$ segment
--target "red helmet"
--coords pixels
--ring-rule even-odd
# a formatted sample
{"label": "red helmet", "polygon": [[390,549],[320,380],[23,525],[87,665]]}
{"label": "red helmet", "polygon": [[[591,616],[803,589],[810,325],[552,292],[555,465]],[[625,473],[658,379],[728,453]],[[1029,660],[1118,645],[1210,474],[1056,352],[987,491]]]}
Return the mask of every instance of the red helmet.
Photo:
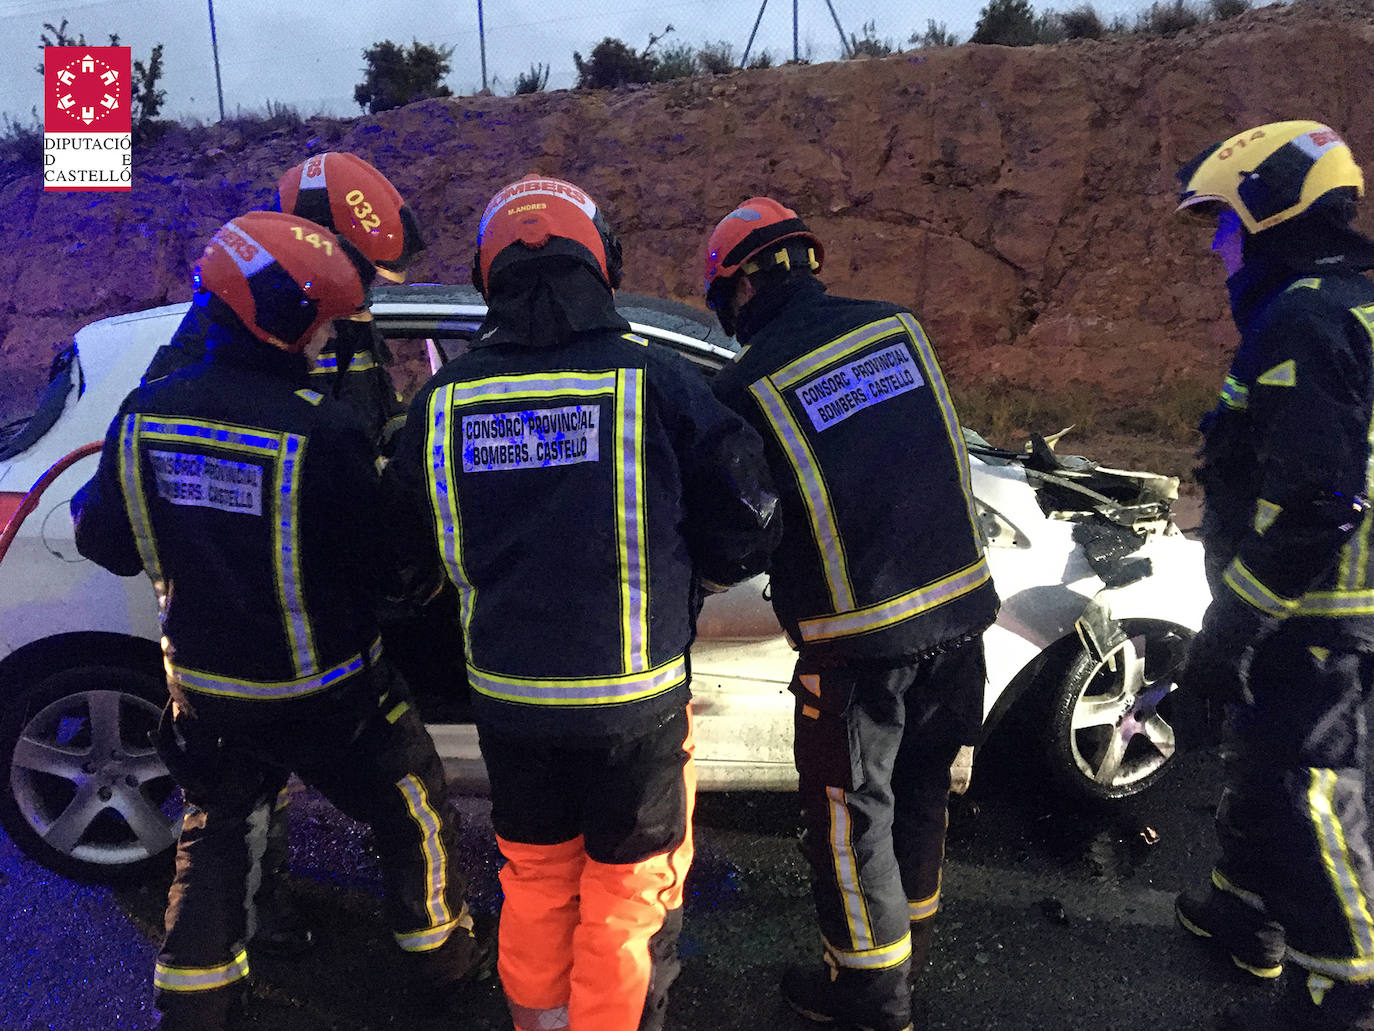
{"label": "red helmet", "polygon": [[473,282],[485,297],[491,278],[492,267],[500,255],[516,243],[540,252],[553,241],[569,241],[573,246],[553,246],[543,253],[570,253],[592,265],[611,289],[617,288],[621,282],[622,260],[620,243],[596,205],[584,191],[567,181],[528,175],[497,192],[487,206],[479,224],[477,250],[473,263]]}
{"label": "red helmet", "polygon": [[318,225],[300,217],[277,212],[253,211],[231,220],[218,230],[203,251],[192,278],[197,291],[213,295],[230,308],[254,337],[291,353],[302,351],[320,325],[361,312],[367,306],[367,291],[375,270],[353,245]]}
{"label": "red helmet", "polygon": [[426,247],[417,220],[392,183],[369,163],[349,152],[320,153],[286,171],[278,181],[277,209],[306,218],[332,230],[350,242],[377,267],[377,274],[396,283],[405,281],[405,271],[415,255]]}
{"label": "red helmet", "polygon": [[718,281],[724,282],[742,271],[747,275],[759,271],[759,267],[748,267],[751,259],[770,246],[786,240],[799,238],[808,241],[812,252],[808,257],[811,271],[820,271],[825,252],[821,243],[794,211],[767,197],[755,197],[747,200],[719,222],[710,235],[706,248],[704,291],[713,308],[712,292]]}

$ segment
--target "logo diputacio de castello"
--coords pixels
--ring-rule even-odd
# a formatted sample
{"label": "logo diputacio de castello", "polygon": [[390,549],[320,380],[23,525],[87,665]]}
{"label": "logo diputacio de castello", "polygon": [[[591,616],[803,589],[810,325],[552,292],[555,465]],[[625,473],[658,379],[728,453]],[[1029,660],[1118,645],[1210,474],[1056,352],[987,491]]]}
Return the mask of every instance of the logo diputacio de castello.
{"label": "logo diputacio de castello", "polygon": [[44,150],[43,173],[45,191],[131,190],[131,47],[44,47]]}

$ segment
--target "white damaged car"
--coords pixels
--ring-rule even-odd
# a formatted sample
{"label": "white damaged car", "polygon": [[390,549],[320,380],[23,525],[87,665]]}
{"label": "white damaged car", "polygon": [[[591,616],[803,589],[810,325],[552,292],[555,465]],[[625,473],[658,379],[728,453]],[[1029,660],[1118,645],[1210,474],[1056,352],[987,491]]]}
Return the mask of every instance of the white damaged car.
{"label": "white damaged car", "polygon": [[[54,362],[51,385],[36,414],[0,429],[0,825],[25,853],[66,875],[97,878],[136,874],[164,858],[174,846],[180,815],[180,795],[146,740],[165,700],[154,593],[145,577],[119,578],[77,555],[67,504],[94,470],[100,442],[115,411],[187,310],[184,304],[101,320],[77,332],[73,347]],[[1184,537],[1170,518],[1176,479],[1102,468],[1081,458],[1059,458],[1041,440],[1030,452],[1003,451],[967,432],[980,521],[1003,609],[988,635],[983,741],[996,736],[1029,766],[1073,796],[1107,802],[1139,794],[1165,776],[1175,752],[1175,730],[1170,721],[1171,676],[1208,603],[1200,545]],[[796,785],[791,753],[791,699],[786,690],[794,660],[757,579],[706,601],[692,655],[698,762],[701,788],[783,790]],[[446,769],[461,789],[482,790],[486,781],[460,675],[432,672],[450,624],[432,619],[387,645],[410,678]],[[462,351],[482,320],[484,304],[472,288],[421,285],[380,289],[373,312],[393,351],[424,372]],[[708,374],[731,359],[734,347],[704,312],[673,302],[621,293],[616,301],[639,335],[684,354]],[[967,785],[975,752],[967,749],[955,769],[956,788]],[[406,661],[405,651],[425,652],[429,670]]]}

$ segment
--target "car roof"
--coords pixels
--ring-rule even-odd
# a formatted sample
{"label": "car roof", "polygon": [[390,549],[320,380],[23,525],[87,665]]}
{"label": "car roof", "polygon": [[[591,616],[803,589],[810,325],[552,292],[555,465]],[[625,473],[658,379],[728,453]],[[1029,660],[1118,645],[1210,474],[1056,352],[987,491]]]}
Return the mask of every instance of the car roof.
{"label": "car roof", "polygon": [[[618,291],[615,296],[617,310],[630,322],[636,331],[652,330],[655,336],[676,341],[698,351],[703,351],[723,362],[731,360],[738,351],[737,343],[721,330],[715,318],[707,312],[678,301],[626,291]],[[471,285],[401,284],[375,287],[372,293],[372,309],[375,315],[393,318],[411,316],[421,319],[439,314],[438,309],[448,309],[444,314],[479,319],[485,314],[486,304],[479,292]]]}

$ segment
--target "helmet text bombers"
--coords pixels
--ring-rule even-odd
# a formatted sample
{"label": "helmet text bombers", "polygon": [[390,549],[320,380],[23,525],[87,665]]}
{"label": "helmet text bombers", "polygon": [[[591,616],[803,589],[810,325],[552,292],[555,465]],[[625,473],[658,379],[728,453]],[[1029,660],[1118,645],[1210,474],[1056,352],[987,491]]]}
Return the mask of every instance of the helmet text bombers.
{"label": "helmet text bombers", "polygon": [[575,252],[594,268],[611,289],[619,288],[622,271],[621,245],[597,206],[582,189],[565,181],[533,175],[528,175],[496,192],[486,208],[479,223],[477,252],[474,258],[472,272],[473,284],[486,296],[490,284],[493,265],[506,249],[518,244],[536,252],[553,240],[570,241],[577,246]]}

